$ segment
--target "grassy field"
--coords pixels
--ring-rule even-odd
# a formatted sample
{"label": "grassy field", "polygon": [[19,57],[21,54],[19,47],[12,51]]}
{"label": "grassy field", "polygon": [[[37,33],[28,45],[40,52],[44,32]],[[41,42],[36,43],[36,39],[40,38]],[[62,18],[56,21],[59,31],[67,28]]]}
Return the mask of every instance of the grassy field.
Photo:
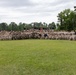
{"label": "grassy field", "polygon": [[56,40],[18,40],[16,41],[0,41],[0,75],[76,75],[76,41],[72,41]]}

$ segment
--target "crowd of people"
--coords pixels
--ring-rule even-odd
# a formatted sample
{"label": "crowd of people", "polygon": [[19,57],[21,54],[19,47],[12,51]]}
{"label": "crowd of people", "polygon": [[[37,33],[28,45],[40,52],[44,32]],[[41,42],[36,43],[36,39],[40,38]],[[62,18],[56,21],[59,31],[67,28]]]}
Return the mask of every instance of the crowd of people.
{"label": "crowd of people", "polygon": [[17,31],[0,31],[0,40],[15,40],[28,39],[45,39],[58,40],[76,40],[76,35],[74,31],[69,32],[67,31],[60,31],[46,30],[39,30],[35,29],[37,30],[31,30]]}

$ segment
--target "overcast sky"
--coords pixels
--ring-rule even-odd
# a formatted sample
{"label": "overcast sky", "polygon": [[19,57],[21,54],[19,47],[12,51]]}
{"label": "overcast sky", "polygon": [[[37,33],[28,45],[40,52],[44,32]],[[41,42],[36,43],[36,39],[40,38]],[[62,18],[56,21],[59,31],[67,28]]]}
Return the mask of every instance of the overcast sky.
{"label": "overcast sky", "polygon": [[57,22],[57,16],[59,12],[65,9],[71,8],[70,9],[74,10],[74,8],[73,8],[76,4],[76,0],[0,0],[0,22],[8,22],[6,23],[14,22],[18,23],[21,22],[29,23],[34,22],[42,22],[51,23],[52,21]]}

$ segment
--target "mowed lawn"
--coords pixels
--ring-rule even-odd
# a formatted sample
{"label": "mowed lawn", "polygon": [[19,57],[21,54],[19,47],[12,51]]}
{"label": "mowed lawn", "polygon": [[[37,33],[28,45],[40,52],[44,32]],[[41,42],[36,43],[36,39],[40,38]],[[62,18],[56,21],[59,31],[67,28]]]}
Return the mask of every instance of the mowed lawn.
{"label": "mowed lawn", "polygon": [[17,40],[15,41],[0,41],[0,75],[76,75],[76,41],[72,41],[60,40]]}

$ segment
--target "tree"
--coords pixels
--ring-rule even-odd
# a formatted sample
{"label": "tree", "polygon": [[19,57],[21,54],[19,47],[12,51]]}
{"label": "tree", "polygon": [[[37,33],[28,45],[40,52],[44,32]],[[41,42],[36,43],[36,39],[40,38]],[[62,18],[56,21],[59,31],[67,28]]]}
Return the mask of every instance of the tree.
{"label": "tree", "polygon": [[40,21],[39,23],[37,22],[33,22],[32,25],[33,25],[33,29],[41,29],[39,28],[43,27],[43,25]]}
{"label": "tree", "polygon": [[56,29],[56,26],[54,22],[51,23],[47,26],[51,29]]}
{"label": "tree", "polygon": [[19,31],[23,31],[24,29],[24,27],[23,23],[20,22],[18,26],[19,30]]}
{"label": "tree", "polygon": [[8,26],[7,23],[3,22],[4,23],[0,23],[0,30],[7,30]]}
{"label": "tree", "polygon": [[44,30],[48,29],[47,23],[43,22],[43,29],[46,29]]}
{"label": "tree", "polygon": [[66,30],[70,31],[75,29],[76,27],[74,21],[75,23],[75,17],[74,19],[75,15],[74,11],[73,11],[69,9],[66,9],[64,10],[58,14],[58,20],[60,24],[59,27],[60,30]]}
{"label": "tree", "polygon": [[23,23],[24,30],[27,30],[32,28],[32,25],[30,24]]}
{"label": "tree", "polygon": [[16,31],[18,31],[18,27],[16,23],[15,22],[11,22],[9,25],[9,30]]}

